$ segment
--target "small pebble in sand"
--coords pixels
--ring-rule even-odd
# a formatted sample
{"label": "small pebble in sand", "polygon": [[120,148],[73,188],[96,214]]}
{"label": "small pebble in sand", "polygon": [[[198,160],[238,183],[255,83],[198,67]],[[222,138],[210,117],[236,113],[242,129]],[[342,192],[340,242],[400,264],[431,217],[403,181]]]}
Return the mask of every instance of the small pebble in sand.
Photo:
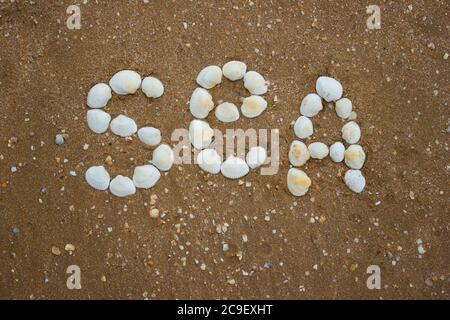
{"label": "small pebble in sand", "polygon": [[54,246],[52,246],[51,250],[52,254],[57,256],[61,255],[61,251],[58,247]]}
{"label": "small pebble in sand", "polygon": [[150,216],[152,219],[156,219],[159,218],[159,210],[155,208],[151,208],[153,209],[150,209]]}
{"label": "small pebble in sand", "polygon": [[63,135],[61,134],[57,134],[55,137],[55,142],[57,145],[61,145],[65,143],[65,139]]}

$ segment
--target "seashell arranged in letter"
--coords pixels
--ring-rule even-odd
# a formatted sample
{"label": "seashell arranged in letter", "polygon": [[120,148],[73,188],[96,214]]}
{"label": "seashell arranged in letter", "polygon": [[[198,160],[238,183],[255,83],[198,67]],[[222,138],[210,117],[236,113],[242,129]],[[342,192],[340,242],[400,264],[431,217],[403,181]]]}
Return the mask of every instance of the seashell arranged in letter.
{"label": "seashell arranged in letter", "polygon": [[221,168],[221,172],[224,177],[231,179],[238,179],[243,177],[248,174],[250,169],[249,168],[246,162],[242,159],[234,156],[230,156],[227,160],[222,163]]}
{"label": "seashell arranged in letter", "polygon": [[110,176],[104,167],[105,166],[92,166],[87,170],[85,174],[85,178],[88,184],[95,189],[103,191],[104,190],[108,189],[110,182]]}
{"label": "seashell arranged in letter", "polygon": [[137,126],[134,120],[130,118],[123,115],[119,115],[111,121],[111,131],[116,135],[123,137],[128,137],[132,135],[137,132]]}
{"label": "seashell arranged in letter", "polygon": [[154,77],[149,76],[149,77],[144,78],[143,82],[142,80],[141,88],[145,95],[150,98],[157,98],[161,97],[164,93],[164,87],[161,81],[158,79]]}
{"label": "seashell arranged in letter", "polygon": [[290,192],[295,196],[301,196],[305,195],[308,191],[310,186],[311,186],[311,181],[310,179],[305,172],[299,169],[295,168],[291,168],[288,172],[287,177],[287,185]]}
{"label": "seashell arranged in letter", "polygon": [[320,160],[324,158],[329,154],[329,150],[327,145],[323,143],[319,142],[313,142],[315,143],[311,143],[308,147],[308,150],[310,154],[311,158]]}
{"label": "seashell arranged in letter", "polygon": [[202,69],[198,75],[196,80],[198,84],[202,87],[206,89],[210,89],[217,85],[221,83],[222,79],[222,70],[220,67],[216,66],[208,66],[203,69]]}
{"label": "seashell arranged in letter", "polygon": [[223,71],[223,75],[228,79],[232,81],[240,80],[241,79],[245,76],[247,68],[246,64],[242,62],[238,61],[229,61],[224,65],[222,69]]}
{"label": "seashell arranged in letter", "polygon": [[294,132],[297,137],[301,139],[304,139],[312,135],[314,131],[313,126],[313,124],[311,120],[305,116],[300,116],[296,121],[294,125]]}
{"label": "seashell arranged in letter", "polygon": [[214,135],[214,131],[207,122],[200,120],[192,120],[189,126],[189,137],[192,144],[195,148],[200,150],[208,147],[211,143]]}
{"label": "seashell arranged in letter", "polygon": [[345,146],[340,142],[337,142],[330,146],[330,148],[329,152],[331,160],[334,162],[338,163],[343,161],[344,159]]}
{"label": "seashell arranged in letter", "polygon": [[156,166],[159,170],[164,171],[169,171],[172,166],[174,162],[174,154],[172,150],[169,145],[163,144],[159,146],[153,151],[153,153],[152,164]]}
{"label": "seashell arranged in letter", "polygon": [[101,108],[105,107],[112,96],[111,92],[111,88],[106,84],[102,83],[97,83],[99,84],[94,85],[90,90],[87,97],[87,105],[91,108],[98,109],[96,108]]}
{"label": "seashell arranged in letter", "polygon": [[257,147],[252,147],[249,151],[246,156],[246,161],[248,165],[251,169],[254,169],[264,164],[266,160],[267,156],[267,154],[266,149],[260,146],[255,146]]}
{"label": "seashell arranged in letter", "polygon": [[257,72],[253,71],[250,71],[245,74],[244,79],[244,87],[253,95],[262,95],[266,93],[268,89],[266,82],[263,76]]}
{"label": "seashell arranged in letter", "polygon": [[293,166],[298,167],[303,166],[310,158],[310,153],[308,149],[304,143],[303,142],[294,140],[291,144],[290,146],[289,153],[288,157],[290,162]]}
{"label": "seashell arranged in letter", "polygon": [[356,193],[360,193],[364,190],[366,182],[366,181],[360,170],[349,170],[345,173],[344,180],[345,183],[349,189]]}
{"label": "seashell arranged in letter", "polygon": [[136,188],[133,182],[130,178],[121,175],[117,175],[110,183],[109,188],[112,194],[119,197],[124,197],[135,194],[136,190]]}
{"label": "seashell arranged in letter", "polygon": [[145,144],[149,146],[155,146],[161,143],[161,133],[159,129],[152,127],[144,127],[138,130],[138,136],[141,141]]}
{"label": "seashell arranged in letter", "polygon": [[342,96],[343,92],[343,88],[339,81],[335,79],[330,77],[322,76],[323,77],[319,77],[316,83],[316,91],[318,94],[320,96],[328,102],[335,101],[339,100]]}
{"label": "seashell arranged in letter", "polygon": [[365,153],[360,145],[352,145],[347,148],[347,149],[344,154],[345,156],[345,162],[348,167],[352,169],[360,169],[363,167],[366,157]]}
{"label": "seashell arranged in letter", "polygon": [[87,113],[87,119],[88,127],[94,132],[99,134],[103,133],[107,131],[111,120],[111,116],[107,113],[102,110],[96,109],[92,109],[94,110],[89,110]]}
{"label": "seashell arranged in letter", "polygon": [[111,79],[109,83],[110,86],[115,93],[119,95],[124,95],[133,94],[140,88],[141,84],[141,76],[137,72],[129,70],[123,70],[116,73]]}
{"label": "seashell arranged in letter", "polygon": [[352,112],[352,101],[347,98],[343,98],[339,100],[338,100],[335,105],[335,110],[338,116],[343,119],[348,119],[350,116]]}
{"label": "seashell arranged in letter", "polygon": [[240,117],[238,109],[235,104],[226,102],[222,103],[222,104],[218,105],[215,111],[216,118],[220,121],[226,123],[237,121]]}
{"label": "seashell arranged in letter", "polygon": [[252,96],[245,98],[244,97],[243,103],[241,107],[241,111],[244,116],[248,118],[253,118],[257,117],[262,114],[267,107],[267,103],[265,99],[261,97],[256,95],[252,95]]}
{"label": "seashell arranged in letter", "polygon": [[301,103],[300,109],[300,113],[304,116],[308,117],[312,117],[316,115],[323,109],[322,100],[320,96],[314,93],[310,93],[304,97]]}
{"label": "seashell arranged in letter", "polygon": [[200,168],[206,172],[213,174],[217,174],[219,173],[221,168],[222,160],[220,156],[215,149],[205,149],[201,151],[200,151],[197,157],[197,162]]}
{"label": "seashell arranged in letter", "polygon": [[161,174],[157,168],[155,166],[151,165],[142,165],[144,166],[139,166],[134,169],[133,181],[134,185],[138,188],[142,188],[147,189],[151,188],[157,183],[160,178]]}
{"label": "seashell arranged in letter", "polygon": [[191,114],[196,118],[203,119],[207,117],[209,113],[214,107],[214,103],[211,96],[208,91],[202,88],[196,88],[193,93],[190,99],[189,106]]}
{"label": "seashell arranged in letter", "polygon": [[352,121],[347,123],[342,127],[342,138],[349,144],[354,144],[358,142],[360,140],[361,136],[361,130],[359,126],[356,122]]}

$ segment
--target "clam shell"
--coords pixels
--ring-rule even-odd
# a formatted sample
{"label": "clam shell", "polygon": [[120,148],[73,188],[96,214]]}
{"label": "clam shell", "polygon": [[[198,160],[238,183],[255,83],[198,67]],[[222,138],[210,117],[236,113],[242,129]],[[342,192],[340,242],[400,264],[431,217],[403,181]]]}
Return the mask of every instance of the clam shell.
{"label": "clam shell", "polygon": [[222,163],[221,168],[221,172],[224,177],[231,179],[238,179],[243,177],[248,174],[250,169],[249,168],[246,162],[242,159],[234,156],[230,156],[227,160]]}
{"label": "clam shell", "polygon": [[253,118],[257,117],[262,114],[267,107],[267,103],[265,99],[262,97],[256,95],[252,95],[252,96],[245,98],[244,99],[241,107],[241,111],[244,116],[248,118]]}
{"label": "clam shell", "polygon": [[94,132],[99,134],[103,133],[107,131],[111,120],[111,116],[107,113],[102,110],[96,109],[92,109],[94,110],[89,110],[87,113],[87,119],[88,127]]}
{"label": "clam shell", "polygon": [[123,95],[134,94],[139,88],[141,84],[141,76],[137,72],[130,70],[123,70],[116,73],[110,80],[109,84],[112,89],[116,94]]}
{"label": "clam shell", "polygon": [[349,170],[345,173],[344,180],[344,181],[348,188],[352,191],[356,193],[360,193],[364,190],[366,182],[366,181],[360,170]]}
{"label": "clam shell", "polygon": [[322,76],[323,77],[319,77],[316,83],[316,91],[318,94],[320,96],[328,102],[335,101],[339,100],[342,96],[343,92],[343,88],[339,81],[335,79],[330,77]]}
{"label": "clam shell", "polygon": [[291,143],[288,157],[290,162],[293,166],[298,167],[303,166],[310,158],[310,153],[307,147],[303,142],[295,140]]}
{"label": "clam shell", "polygon": [[136,190],[136,188],[133,182],[130,178],[121,175],[117,175],[110,183],[109,188],[112,194],[118,197],[124,197],[135,194]]}
{"label": "clam shell", "polygon": [[145,144],[149,146],[155,146],[161,143],[161,133],[159,129],[152,127],[143,127],[138,130],[138,136],[141,141]]}
{"label": "clam shell", "polygon": [[303,99],[300,106],[300,113],[304,116],[308,117],[312,117],[316,115],[323,109],[322,100],[320,96],[314,93],[309,93],[311,94],[306,95]]}
{"label": "clam shell", "polygon": [[141,88],[145,95],[150,98],[157,98],[161,97],[164,93],[164,87],[161,81],[158,79],[154,77],[149,76],[149,77],[144,78],[143,82],[142,80]]}
{"label": "clam shell", "polygon": [[250,71],[245,74],[244,79],[244,87],[253,95],[262,95],[266,93],[268,89],[266,82],[266,81],[262,75],[257,72],[253,71]]}
{"label": "clam shell", "polygon": [[212,65],[213,66],[208,66],[201,70],[196,79],[197,83],[202,87],[206,89],[210,89],[217,85],[221,83],[222,79],[222,70],[220,67]]}
{"label": "clam shell", "polygon": [[228,79],[232,81],[241,80],[239,79],[245,78],[244,77],[246,73],[247,67],[245,63],[238,61],[229,61],[224,65],[222,69],[223,71],[223,75]]}
{"label": "clam shell", "polygon": [[267,156],[267,152],[266,149],[260,146],[256,146],[251,148],[250,149],[246,156],[246,161],[248,165],[251,169],[254,169],[264,164],[266,160]]}
{"label": "clam shell", "polygon": [[359,126],[356,122],[352,121],[347,123],[342,127],[342,138],[349,144],[354,144],[358,142],[360,140],[361,136],[361,130]]}
{"label": "clam shell", "polygon": [[142,188],[147,189],[151,188],[157,183],[160,178],[161,174],[157,168],[155,166],[151,165],[142,165],[144,166],[139,166],[134,169],[133,180],[134,185],[138,188]]}
{"label": "clam shell", "polygon": [[236,121],[240,118],[240,115],[238,109],[235,104],[226,102],[223,103],[219,105],[218,105],[216,109],[215,110],[215,115],[218,120],[225,123],[228,123]]}
{"label": "clam shell", "polygon": [[345,146],[340,142],[335,142],[334,144],[330,146],[329,154],[332,161],[338,163],[343,161],[344,159]]}
{"label": "clam shell", "polygon": [[329,149],[327,145],[321,142],[313,142],[315,143],[311,143],[308,147],[308,150],[310,154],[311,158],[320,160],[326,157],[329,153]]}
{"label": "clam shell", "polygon": [[304,139],[312,135],[314,132],[313,124],[311,120],[305,116],[300,116],[296,121],[294,125],[294,132],[297,137],[301,139]]}
{"label": "clam shell", "polygon": [[112,96],[111,91],[111,89],[107,84],[103,83],[98,83],[91,88],[87,96],[87,105],[91,108],[98,109],[96,108],[101,108],[105,107]]}
{"label": "clam shell", "polygon": [[123,137],[128,137],[134,134],[137,130],[137,126],[134,120],[130,118],[123,115],[119,115],[111,121],[110,128],[111,126],[111,131],[116,135]]}
{"label": "clam shell", "polygon": [[214,131],[207,122],[200,120],[192,120],[189,126],[189,137],[192,144],[195,148],[200,150],[208,147],[211,143],[214,135]]}
{"label": "clam shell", "polygon": [[352,112],[352,101],[347,98],[342,98],[336,102],[335,109],[336,112],[339,117],[343,119],[348,119],[350,116]]}
{"label": "clam shell", "polygon": [[191,114],[196,118],[203,119],[207,117],[209,113],[214,107],[214,103],[211,96],[208,91],[202,88],[196,88],[193,93],[190,99],[189,106]]}
{"label": "clam shell", "polygon": [[166,145],[167,144],[163,144],[159,146],[153,151],[153,153],[152,164],[156,166],[160,171],[169,171],[172,166],[174,162],[174,154],[170,146]]}
{"label": "clam shell", "polygon": [[345,159],[345,163],[349,168],[354,169],[360,169],[363,167],[366,157],[366,155],[363,149],[360,145],[350,145],[347,149],[344,154]]}
{"label": "clam shell", "polygon": [[205,149],[201,151],[200,151],[197,157],[197,162],[199,166],[203,171],[214,174],[218,174],[220,172],[222,161],[222,159],[215,149]]}
{"label": "clam shell", "polygon": [[85,174],[85,178],[87,182],[92,188],[103,191],[104,190],[108,189],[110,182],[110,176],[104,167],[105,166],[92,166],[87,170]]}
{"label": "clam shell", "polygon": [[308,192],[309,188],[311,185],[311,181],[310,179],[305,172],[299,169],[295,168],[291,168],[288,172],[287,177],[287,182],[288,190],[295,196],[303,196]]}

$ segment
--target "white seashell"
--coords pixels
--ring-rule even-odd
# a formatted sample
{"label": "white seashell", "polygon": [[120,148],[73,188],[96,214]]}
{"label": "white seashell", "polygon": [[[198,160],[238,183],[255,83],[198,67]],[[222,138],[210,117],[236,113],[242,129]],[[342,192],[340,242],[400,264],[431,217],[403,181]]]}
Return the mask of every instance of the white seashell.
{"label": "white seashell", "polygon": [[151,188],[157,183],[160,178],[161,174],[157,168],[155,166],[151,165],[142,165],[144,166],[139,166],[134,169],[133,180],[134,185],[138,188],[142,188],[147,189]]}
{"label": "white seashell", "polygon": [[200,151],[197,157],[197,162],[199,166],[203,171],[214,174],[218,174],[219,173],[221,168],[222,160],[220,156],[215,149],[205,149],[201,151]]}
{"label": "white seashell", "polygon": [[209,113],[214,107],[214,103],[211,96],[208,91],[202,88],[196,88],[193,93],[190,99],[189,106],[191,114],[196,118],[203,119],[207,117]]}
{"label": "white seashell", "polygon": [[304,116],[308,117],[312,117],[316,115],[323,109],[322,100],[320,96],[314,93],[310,93],[304,97],[301,103],[300,109],[300,113]]}
{"label": "white seashell", "polygon": [[212,65],[214,66],[208,66],[201,70],[196,79],[197,83],[202,87],[206,89],[210,89],[217,85],[221,83],[222,79],[222,70],[220,67],[216,66]]}
{"label": "white seashell", "polygon": [[244,87],[253,95],[262,95],[266,93],[268,89],[266,82],[266,81],[262,75],[254,71],[250,71],[245,74],[244,79]]}
{"label": "white seashell", "polygon": [[248,174],[250,169],[249,168],[246,162],[242,159],[237,157],[231,156],[221,164],[221,172],[224,177],[231,179],[238,179],[243,177]]}
{"label": "white seashell", "polygon": [[322,76],[323,77],[319,77],[316,83],[316,91],[318,94],[320,96],[328,102],[335,101],[339,100],[342,96],[343,92],[343,88],[339,81],[335,79],[330,77]]}
{"label": "white seashell", "polygon": [[338,116],[343,119],[347,119],[351,116],[352,110],[352,101],[347,98],[343,98],[339,100],[338,100],[335,105],[335,110]]}
{"label": "white seashell", "polygon": [[112,89],[116,94],[123,95],[134,94],[138,90],[141,85],[141,76],[137,72],[129,70],[123,70],[116,73],[110,80],[109,84]]}
{"label": "white seashell", "polygon": [[136,188],[133,182],[130,178],[121,175],[117,175],[110,183],[109,188],[112,194],[119,197],[124,197],[135,194],[136,190]]}
{"label": "white seashell", "polygon": [[250,149],[246,156],[246,161],[248,165],[251,169],[254,169],[264,164],[266,160],[267,156],[267,152],[266,149],[260,146],[256,146],[251,148]]}
{"label": "white seashell", "polygon": [[256,95],[252,95],[252,96],[245,98],[244,99],[241,107],[241,111],[244,116],[248,118],[253,118],[257,117],[262,114],[267,107],[267,103],[265,99],[261,97]]}
{"label": "white seashell", "polygon": [[296,140],[291,143],[288,157],[290,162],[293,166],[298,167],[303,166],[310,158],[310,153],[308,149],[304,143]]}
{"label": "white seashell", "polygon": [[242,62],[238,61],[229,61],[224,65],[222,69],[223,71],[223,75],[228,79],[232,81],[240,80],[241,79],[245,76],[247,68],[246,64]]}
{"label": "white seashell", "polygon": [[308,150],[310,154],[311,158],[320,160],[326,157],[329,153],[329,149],[327,145],[323,143],[319,142],[313,142],[315,143],[311,143],[308,147]]}
{"label": "white seashell", "polygon": [[111,116],[107,113],[102,110],[95,109],[93,110],[89,110],[87,113],[87,119],[88,127],[93,131],[96,133],[103,133],[107,131],[109,124],[111,120]]}
{"label": "white seashell", "polygon": [[151,146],[155,146],[161,143],[161,133],[159,129],[152,127],[144,127],[138,130],[138,136],[141,141],[145,144]]}
{"label": "white seashell", "polygon": [[104,167],[105,166],[92,166],[87,170],[85,174],[85,178],[88,184],[95,189],[103,191],[104,190],[108,189],[110,181],[110,176]]}
{"label": "white seashell", "polygon": [[200,150],[208,147],[211,143],[214,135],[214,131],[207,122],[200,120],[192,120],[189,126],[189,136],[191,143],[195,148]]}
{"label": "white seashell", "polygon": [[308,191],[310,186],[311,186],[311,181],[310,179],[305,172],[299,169],[295,168],[291,168],[288,172],[287,177],[287,185],[290,192],[295,196],[301,196],[305,195]]}
{"label": "white seashell", "polygon": [[363,167],[366,157],[366,155],[363,149],[360,145],[350,145],[347,149],[344,154],[345,160],[346,165],[350,168],[353,169],[360,169]]}
{"label": "white seashell", "polygon": [[111,116],[107,113],[102,110],[96,109],[92,109],[94,110],[89,110],[87,113],[87,119],[88,127],[94,132],[99,134],[103,133],[107,131],[111,120]]}
{"label": "white seashell", "polygon": [[172,150],[169,145],[163,144],[159,146],[153,151],[152,165],[153,163],[159,170],[164,171],[169,171],[172,166],[174,162],[174,154]]}
{"label": "white seashell", "polygon": [[102,83],[97,83],[99,84],[94,85],[90,90],[87,97],[87,105],[91,108],[98,109],[96,108],[101,108],[105,107],[112,96],[111,92],[111,88],[106,84]]}
{"label": "white seashell", "polygon": [[215,111],[216,118],[220,121],[226,123],[228,123],[236,121],[240,118],[240,115],[238,109],[235,104],[226,102],[222,103],[222,104],[218,105]]}
{"label": "white seashell", "polygon": [[348,170],[345,174],[344,179],[345,183],[349,189],[356,193],[360,193],[364,190],[366,182],[366,181],[360,170]]}
{"label": "white seashell", "polygon": [[352,121],[347,123],[342,127],[342,138],[349,144],[354,144],[358,142],[360,140],[361,136],[361,130],[359,126],[356,122]]}
{"label": "white seashell", "polygon": [[111,126],[111,131],[116,135],[123,137],[128,137],[134,134],[137,130],[137,126],[134,120],[130,118],[123,115],[119,115],[111,121],[110,128]]}
{"label": "white seashell", "polygon": [[300,116],[296,121],[294,125],[294,132],[297,137],[301,139],[304,139],[312,135],[314,131],[313,126],[313,124],[311,120],[305,116]]}
{"label": "white seashell", "polygon": [[149,77],[144,78],[143,82],[142,80],[141,88],[145,95],[150,98],[157,98],[161,97],[164,93],[164,87],[161,81],[158,79],[154,77],[149,76]]}
{"label": "white seashell", "polygon": [[330,146],[330,148],[329,152],[331,160],[337,163],[342,162],[344,159],[345,146],[340,142],[337,142]]}

